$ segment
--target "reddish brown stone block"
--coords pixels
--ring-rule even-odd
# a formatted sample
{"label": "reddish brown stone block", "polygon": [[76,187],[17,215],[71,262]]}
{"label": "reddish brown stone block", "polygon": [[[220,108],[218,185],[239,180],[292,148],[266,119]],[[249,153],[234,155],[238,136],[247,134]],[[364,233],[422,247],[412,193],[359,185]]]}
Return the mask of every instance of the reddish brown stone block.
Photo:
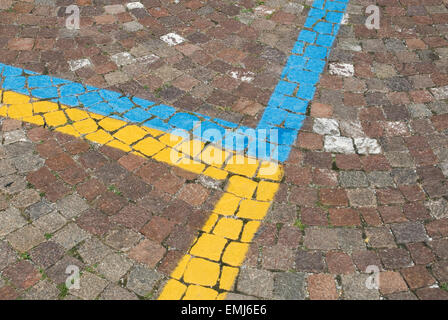
{"label": "reddish brown stone block", "polygon": [[332,275],[324,274],[313,274],[308,277],[308,289],[310,296],[310,300],[338,300],[338,294],[336,288],[335,281]]}
{"label": "reddish brown stone block", "polygon": [[333,274],[349,274],[354,272],[355,270],[353,263],[349,255],[345,253],[339,252],[329,252],[326,257],[329,272]]}
{"label": "reddish brown stone block", "polygon": [[352,209],[346,208],[334,209],[330,208],[329,210],[330,222],[332,225],[337,226],[359,226],[361,222],[360,220],[359,213],[356,211]]}
{"label": "reddish brown stone block", "polygon": [[163,257],[166,253],[166,249],[160,245],[150,240],[145,239],[135,247],[129,252],[129,257],[139,262],[147,265],[151,268],[154,268]]}
{"label": "reddish brown stone block", "polygon": [[6,268],[3,272],[3,276],[10,280],[13,285],[18,288],[25,289],[29,288],[35,284],[41,279],[41,275],[37,269],[28,261],[22,260]]}

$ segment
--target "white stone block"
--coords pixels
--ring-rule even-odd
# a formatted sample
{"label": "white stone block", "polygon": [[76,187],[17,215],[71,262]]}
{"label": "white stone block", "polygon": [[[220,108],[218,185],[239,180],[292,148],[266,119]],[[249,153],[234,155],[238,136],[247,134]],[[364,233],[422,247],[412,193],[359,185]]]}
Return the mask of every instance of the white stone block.
{"label": "white stone block", "polygon": [[381,147],[376,139],[366,138],[355,138],[354,141],[359,154],[380,154],[381,152]]}
{"label": "white stone block", "polygon": [[136,60],[130,53],[126,52],[120,52],[122,53],[118,53],[111,56],[111,60],[117,64],[118,66],[122,66],[131,64],[136,62]]}
{"label": "white stone block", "polygon": [[435,98],[438,100],[448,99],[448,86],[444,86],[446,87],[434,88],[430,89]]}
{"label": "white stone block", "polygon": [[335,75],[337,75],[347,77],[353,77],[354,75],[354,67],[352,64],[344,63],[331,63],[329,66],[329,70],[330,74]]}
{"label": "white stone block", "polygon": [[129,2],[131,3],[127,3],[127,5],[126,5],[129,10],[137,9],[142,8],[144,8],[144,5],[142,3],[138,2]]}
{"label": "white stone block", "polygon": [[89,59],[80,59],[78,60],[72,60],[68,61],[68,62],[70,69],[72,72],[80,69],[87,66],[91,66],[91,63]]}
{"label": "white stone block", "polygon": [[186,41],[183,37],[175,33],[169,33],[159,38],[170,46],[175,46],[182,43]]}
{"label": "white stone block", "polygon": [[315,118],[314,121],[313,130],[314,132],[322,135],[326,135],[339,136],[340,134],[339,125],[337,121],[338,120],[323,118]]}
{"label": "white stone block", "polygon": [[354,150],[353,142],[351,138],[342,137],[338,136],[326,136],[324,142],[324,147],[325,151],[330,152],[336,153],[351,154],[355,153],[355,148]]}
{"label": "white stone block", "polygon": [[231,71],[230,74],[231,77],[237,80],[244,82],[250,83],[254,80],[255,76],[256,75],[252,72],[248,71]]}

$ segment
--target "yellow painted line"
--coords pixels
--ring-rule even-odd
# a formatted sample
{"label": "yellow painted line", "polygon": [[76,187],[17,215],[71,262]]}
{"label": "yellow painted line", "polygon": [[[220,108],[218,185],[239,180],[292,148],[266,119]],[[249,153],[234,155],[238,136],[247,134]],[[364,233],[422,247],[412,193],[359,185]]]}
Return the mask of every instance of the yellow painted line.
{"label": "yellow painted line", "polygon": [[196,173],[205,175],[218,180],[225,180],[230,176],[225,187],[225,192],[217,203],[188,252],[179,262],[159,296],[161,300],[182,299],[224,299],[232,289],[251,242],[268,211],[283,177],[283,168],[278,164],[259,160],[222,150],[217,146],[207,145],[197,140],[188,140],[182,137],[88,112],[79,108],[73,108],[46,101],[36,101],[28,96],[10,91],[1,92],[0,115],[46,127],[52,130],[149,158]]}
{"label": "yellow painted line", "polygon": [[226,191],[216,205],[208,220],[203,227],[201,233],[195,240],[189,251],[179,262],[159,296],[159,300],[193,300],[201,299],[206,300],[225,299],[227,292],[232,291],[240,269],[250,245],[278,190],[282,174],[280,167],[279,171],[269,177],[262,177],[273,181],[262,180],[257,182],[242,176],[235,175],[230,178],[226,186]]}

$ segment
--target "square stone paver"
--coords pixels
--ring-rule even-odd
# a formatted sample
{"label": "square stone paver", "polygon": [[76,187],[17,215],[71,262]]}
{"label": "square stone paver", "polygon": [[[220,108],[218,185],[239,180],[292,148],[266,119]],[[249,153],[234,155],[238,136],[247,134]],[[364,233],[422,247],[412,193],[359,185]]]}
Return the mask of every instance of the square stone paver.
{"label": "square stone paver", "polygon": [[112,250],[95,237],[86,240],[78,249],[78,251],[83,261],[90,265],[97,263],[104,259],[107,256],[112,253]]}
{"label": "square stone paver", "polygon": [[133,264],[131,261],[122,255],[114,253],[108,256],[101,261],[97,267],[97,271],[111,281],[116,282],[122,278],[132,266]]}
{"label": "square stone paver", "polygon": [[54,206],[45,201],[42,201],[37,203],[30,206],[26,211],[27,217],[28,215],[30,219],[34,221],[47,214],[48,214],[54,210]]}
{"label": "square stone paver", "polygon": [[41,231],[32,225],[28,225],[8,235],[7,238],[13,248],[20,252],[25,252],[45,241],[45,237]]}
{"label": "square stone paver", "polygon": [[9,280],[15,287],[23,289],[27,289],[35,284],[40,280],[42,276],[37,268],[30,263],[29,261],[25,260],[21,260],[16,263],[11,265],[4,270],[2,276]]}
{"label": "square stone paver", "polygon": [[135,247],[129,252],[129,257],[133,259],[138,262],[148,265],[150,268],[154,268],[159,261],[165,256],[166,250],[164,247],[157,243],[147,239],[145,239]]}
{"label": "square stone paver", "polygon": [[24,226],[27,223],[24,217],[23,217],[18,209],[11,207],[4,211],[0,211],[0,238],[19,228]]}
{"label": "square stone paver", "polygon": [[304,244],[308,249],[315,250],[332,250],[338,248],[338,242],[337,231],[333,229],[319,228],[307,228],[305,231]]}
{"label": "square stone paver", "polygon": [[0,241],[0,271],[2,270],[9,265],[15,262],[17,258],[17,254],[16,254],[11,246],[5,241]]}
{"label": "square stone paver", "polygon": [[157,272],[146,267],[141,265],[136,265],[131,271],[128,276],[127,281],[127,288],[133,291],[144,298],[146,296],[153,291],[157,283],[161,280],[162,276]]}
{"label": "square stone paver", "polygon": [[92,300],[99,296],[101,292],[105,289],[108,283],[107,281],[89,272],[84,272],[80,278],[80,289],[70,289],[69,292],[73,295],[82,299],[88,300]]}
{"label": "square stone paver", "polygon": [[274,286],[274,274],[268,271],[249,268],[243,268],[240,270],[240,274],[237,285],[237,290],[246,294],[264,298],[271,298],[273,294]]}
{"label": "square stone paver", "polygon": [[41,244],[34,248],[30,251],[30,255],[33,262],[45,269],[50,267],[63,257],[65,250],[62,246],[52,241],[48,241]]}
{"label": "square stone paver", "polygon": [[306,284],[306,273],[281,272],[275,274],[274,279],[274,289],[273,294],[274,298],[284,300],[303,300],[307,297]]}
{"label": "square stone paver", "polygon": [[56,207],[60,212],[63,216],[69,219],[77,217],[83,213],[85,211],[89,209],[89,207],[85,200],[82,199],[82,198],[75,194],[66,197],[60,200],[56,203]]}
{"label": "square stone paver", "polygon": [[391,227],[394,234],[398,244],[402,243],[421,242],[427,241],[428,239],[425,228],[423,224],[419,222],[407,222],[394,224]]}
{"label": "square stone paver", "polygon": [[343,291],[344,299],[349,300],[378,300],[380,297],[378,290],[374,288],[370,289],[367,287],[366,282],[371,275],[364,274],[353,274],[351,275],[342,275],[342,287]]}
{"label": "square stone paver", "polygon": [[68,250],[72,248],[84,240],[90,237],[90,236],[87,232],[80,228],[74,223],[70,223],[63,228],[55,234],[52,240],[61,245]]}
{"label": "square stone paver", "polygon": [[118,300],[116,301],[123,300],[138,300],[138,297],[134,294],[127,290],[119,286],[114,284],[110,284],[104,291],[100,296],[100,300]]}
{"label": "square stone paver", "polygon": [[34,222],[33,225],[40,229],[43,233],[51,234],[60,229],[66,224],[67,220],[60,214],[56,211],[54,211],[50,213],[41,217]]}
{"label": "square stone paver", "polygon": [[67,273],[69,267],[74,266],[78,267],[81,272],[84,266],[82,262],[75,258],[71,256],[66,255],[60,260],[50,268],[46,270],[46,273],[51,280],[58,285],[64,283],[71,274]]}
{"label": "square stone paver", "polygon": [[34,286],[21,297],[24,300],[57,300],[60,292],[56,286],[56,285],[47,280],[43,280]]}
{"label": "square stone paver", "polygon": [[396,247],[395,240],[389,228],[385,227],[379,227],[377,228],[367,228],[365,232],[366,232],[367,240],[368,240],[368,244],[375,248],[392,248]]}
{"label": "square stone paver", "polygon": [[39,194],[36,190],[32,189],[25,189],[17,195],[12,198],[11,204],[16,207],[20,209],[23,209],[28,207],[35,203],[37,203],[41,198]]}
{"label": "square stone paver", "polygon": [[129,229],[120,228],[109,231],[105,238],[105,243],[115,249],[120,250],[125,252],[128,251],[138,243],[142,237],[142,236],[135,232]]}

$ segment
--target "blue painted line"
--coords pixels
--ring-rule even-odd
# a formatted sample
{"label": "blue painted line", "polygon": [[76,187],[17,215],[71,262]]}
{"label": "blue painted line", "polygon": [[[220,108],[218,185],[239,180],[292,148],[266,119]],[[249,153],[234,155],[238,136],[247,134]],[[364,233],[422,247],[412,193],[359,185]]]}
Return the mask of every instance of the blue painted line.
{"label": "blue painted line", "polygon": [[[279,144],[276,154],[278,162],[286,161],[293,145],[298,137],[294,133],[301,129],[309,103],[313,99],[317,85],[324,68],[332,46],[339,30],[342,19],[347,7],[349,0],[315,0],[309,11],[307,19],[294,47],[282,74],[282,78],[274,91],[267,108],[257,128],[283,127],[291,131],[280,131]],[[292,91],[293,86],[299,87],[297,90]],[[291,92],[296,92],[295,97]]]}
{"label": "blue painted line", "polygon": [[[335,40],[349,0],[315,0],[309,11],[305,24],[299,35],[285,66],[280,79],[273,93],[256,129],[244,127],[235,123],[194,113],[177,112],[175,108],[136,97],[124,96],[120,93],[81,84],[6,65],[0,63],[1,89],[13,91],[75,107],[82,105],[87,111],[125,121],[141,123],[145,126],[167,132],[178,130],[191,132],[205,141],[221,144],[224,148],[241,152],[261,159],[276,160],[282,162],[287,160],[305,119],[307,109],[314,96],[316,88]],[[203,136],[214,131],[215,135]],[[234,130],[229,133],[226,129]],[[196,126],[201,122],[201,127]],[[221,136],[221,141],[216,136]]]}

